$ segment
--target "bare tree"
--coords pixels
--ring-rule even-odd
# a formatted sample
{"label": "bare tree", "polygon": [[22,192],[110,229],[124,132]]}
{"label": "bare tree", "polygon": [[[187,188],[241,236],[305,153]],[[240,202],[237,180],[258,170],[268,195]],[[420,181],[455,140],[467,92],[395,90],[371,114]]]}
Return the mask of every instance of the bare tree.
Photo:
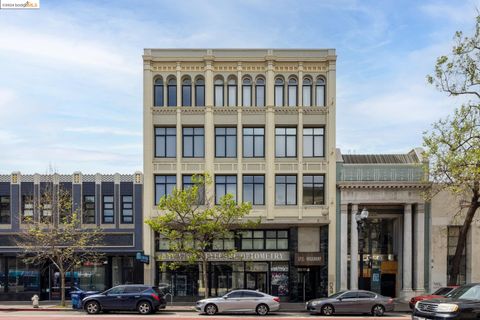
{"label": "bare tree", "polygon": [[17,245],[22,251],[22,256],[25,263],[37,265],[48,263],[52,264],[59,270],[61,285],[61,305],[65,307],[65,279],[66,273],[71,271],[77,266],[86,261],[94,261],[100,259],[103,255],[98,250],[98,246],[102,244],[103,236],[100,228],[83,229],[81,222],[81,209],[72,210],[72,197],[71,192],[53,181],[55,174],[49,174],[44,182],[39,197],[28,202],[34,203],[34,211],[38,215],[33,218],[29,217],[24,219],[25,226],[15,239]]}

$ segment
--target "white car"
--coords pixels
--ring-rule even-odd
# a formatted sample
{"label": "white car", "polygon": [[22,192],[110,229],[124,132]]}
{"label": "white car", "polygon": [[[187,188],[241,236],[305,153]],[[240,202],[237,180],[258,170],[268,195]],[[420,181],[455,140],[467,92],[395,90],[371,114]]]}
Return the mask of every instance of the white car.
{"label": "white car", "polygon": [[261,316],[265,316],[270,312],[278,311],[280,307],[280,298],[269,295],[258,291],[250,290],[234,290],[221,297],[210,298],[197,301],[195,308],[201,313],[205,313],[208,315],[213,315],[219,313],[255,313]]}

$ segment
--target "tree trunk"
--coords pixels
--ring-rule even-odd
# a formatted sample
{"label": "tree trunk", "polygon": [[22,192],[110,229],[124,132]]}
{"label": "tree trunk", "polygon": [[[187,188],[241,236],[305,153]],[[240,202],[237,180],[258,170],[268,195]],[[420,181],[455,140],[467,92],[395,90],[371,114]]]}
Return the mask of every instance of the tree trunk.
{"label": "tree trunk", "polygon": [[61,269],[60,271],[59,269],[61,281],[61,306],[64,307],[65,305],[65,273],[63,269]]}
{"label": "tree trunk", "polygon": [[207,266],[208,266],[207,259],[204,258],[202,262],[203,264],[203,269],[202,267],[204,286],[205,290],[204,297],[208,299],[209,293],[208,277]]}
{"label": "tree trunk", "polygon": [[466,240],[468,231],[471,225],[472,221],[479,206],[479,196],[475,193],[472,199],[467,212],[465,220],[460,230],[457,244],[455,254],[452,260],[450,270],[450,276],[448,280],[448,285],[457,285],[458,276],[460,269],[460,265],[462,256],[465,249]]}

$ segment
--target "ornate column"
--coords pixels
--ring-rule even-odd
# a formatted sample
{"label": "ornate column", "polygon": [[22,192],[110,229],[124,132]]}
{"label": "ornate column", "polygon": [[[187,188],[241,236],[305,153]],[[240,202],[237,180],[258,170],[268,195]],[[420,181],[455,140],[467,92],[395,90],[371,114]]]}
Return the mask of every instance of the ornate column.
{"label": "ornate column", "polygon": [[348,282],[347,284],[348,278],[348,204],[341,204],[341,214],[340,229],[341,227],[340,234],[340,290],[348,290]]}
{"label": "ornate column", "polygon": [[403,243],[403,296],[407,297],[411,295],[412,289],[412,204],[409,203],[404,206]]}
{"label": "ornate column", "polygon": [[350,254],[351,257],[350,262],[350,290],[358,290],[358,235],[357,224],[355,216],[358,211],[358,204],[352,204],[351,211],[351,230],[350,249],[351,247]]}
{"label": "ornate column", "polygon": [[415,279],[415,286],[414,290],[419,294],[425,292],[424,276],[425,264],[425,243],[424,239],[425,233],[425,205],[422,203],[418,203],[415,215],[415,251],[415,273],[414,271]]}

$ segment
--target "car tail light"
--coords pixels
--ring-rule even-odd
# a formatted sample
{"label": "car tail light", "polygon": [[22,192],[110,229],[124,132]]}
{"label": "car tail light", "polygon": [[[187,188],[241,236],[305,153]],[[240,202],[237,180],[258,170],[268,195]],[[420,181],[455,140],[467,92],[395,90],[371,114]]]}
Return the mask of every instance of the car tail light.
{"label": "car tail light", "polygon": [[391,298],[389,298],[388,301],[388,303],[393,303],[393,299]]}
{"label": "car tail light", "polygon": [[276,302],[280,302],[280,298],[279,297],[275,297],[272,299]]}
{"label": "car tail light", "polygon": [[151,295],[155,300],[160,301],[160,299],[158,295],[153,293]]}

